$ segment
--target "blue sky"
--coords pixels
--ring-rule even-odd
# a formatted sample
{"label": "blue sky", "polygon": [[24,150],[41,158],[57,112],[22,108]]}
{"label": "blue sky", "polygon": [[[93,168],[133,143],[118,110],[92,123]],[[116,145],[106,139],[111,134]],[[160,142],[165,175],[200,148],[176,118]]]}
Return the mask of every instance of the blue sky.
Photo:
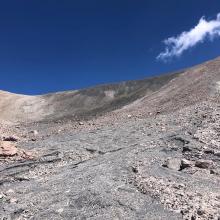
{"label": "blue sky", "polygon": [[[31,94],[39,94],[63,90],[69,90],[82,88],[102,83],[116,82],[118,81],[143,78],[176,70],[191,66],[216,57],[220,55],[220,39],[217,31],[216,37],[206,36],[206,40],[202,39],[200,43],[188,48],[178,56],[167,56],[168,59],[157,59],[158,55],[164,52],[166,47],[170,53],[177,49],[181,49],[187,45],[178,43],[182,40],[180,34],[184,31],[189,31],[198,24],[203,15],[207,22],[215,19],[220,10],[220,0],[202,0],[198,1],[186,0],[182,1],[172,0],[135,0],[79,0],[9,0],[0,2],[0,89],[18,93]],[[172,43],[165,45],[163,41],[171,36],[176,40],[174,46]]]}

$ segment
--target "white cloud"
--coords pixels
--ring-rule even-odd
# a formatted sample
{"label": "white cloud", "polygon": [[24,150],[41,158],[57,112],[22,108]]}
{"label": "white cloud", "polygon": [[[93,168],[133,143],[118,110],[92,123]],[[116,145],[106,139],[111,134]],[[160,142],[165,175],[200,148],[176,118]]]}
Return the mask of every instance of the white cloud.
{"label": "white cloud", "polygon": [[176,37],[171,37],[163,41],[166,46],[164,51],[160,53],[157,57],[158,60],[162,60],[165,61],[173,57],[177,57],[181,56],[183,52],[195,46],[199,43],[205,42],[203,41],[207,39],[212,40],[217,37],[220,37],[220,13],[218,13],[216,19],[207,21],[203,16],[199,21],[197,25],[189,31],[187,32],[185,31]]}

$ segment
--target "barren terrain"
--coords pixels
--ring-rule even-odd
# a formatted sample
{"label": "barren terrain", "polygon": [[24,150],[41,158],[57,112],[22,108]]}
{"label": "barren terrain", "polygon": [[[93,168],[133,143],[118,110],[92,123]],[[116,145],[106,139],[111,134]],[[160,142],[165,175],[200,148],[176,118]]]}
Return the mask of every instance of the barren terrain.
{"label": "barren terrain", "polygon": [[129,219],[144,219],[148,220],[165,219],[215,219],[220,220],[220,85],[220,58],[213,60],[179,72],[148,79],[100,86],[83,90],[56,93],[39,96],[28,96],[12,94],[4,91],[0,92],[0,216],[4,219]]}

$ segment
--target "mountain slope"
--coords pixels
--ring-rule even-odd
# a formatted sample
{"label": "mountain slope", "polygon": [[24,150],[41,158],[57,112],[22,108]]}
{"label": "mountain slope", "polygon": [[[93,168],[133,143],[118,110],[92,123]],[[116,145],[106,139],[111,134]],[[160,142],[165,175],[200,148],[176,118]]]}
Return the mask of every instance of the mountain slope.
{"label": "mountain slope", "polygon": [[220,58],[216,59],[188,69],[170,81],[159,90],[151,94],[144,97],[136,102],[134,107],[132,104],[126,108],[136,111],[134,110],[137,108],[142,109],[144,113],[144,111],[148,111],[147,108],[151,110],[156,109],[163,111],[170,112],[190,105],[195,104],[204,100],[218,98],[219,91],[220,73]]}
{"label": "mountain slope", "polygon": [[124,82],[116,84],[103,85],[77,91],[71,91],[55,93],[39,96],[28,96],[20,95],[4,92],[0,92],[0,119],[13,122],[28,121],[52,120],[65,118],[74,119],[78,117],[81,118],[86,118],[98,115],[117,109],[138,99],[158,90],[172,79],[178,76],[180,73],[175,73],[152,78],[141,80]]}
{"label": "mountain slope", "polygon": [[213,98],[218,94],[220,78],[220,58],[216,59],[180,72],[134,81],[129,81],[116,84],[103,85],[81,90],[55,93],[39,96],[28,96],[13,94],[5,92],[0,92],[0,119],[13,122],[26,121],[34,121],[64,119],[86,119],[101,115],[118,109],[117,113],[127,111],[136,114],[148,114],[157,111],[173,111],[181,108],[209,98]]}
{"label": "mountain slope", "polygon": [[[4,219],[41,219],[78,220],[85,219],[98,220],[107,219],[138,220],[142,219],[157,220],[165,219],[182,220],[196,219],[201,220],[220,219],[220,110],[220,58],[213,60],[186,70],[180,73],[138,81],[134,81],[111,85],[100,86],[84,90],[58,93],[32,97],[1,92],[0,107],[1,119],[13,122],[20,121],[18,125],[0,123],[0,216]],[[89,117],[88,121],[74,122],[76,116],[80,118]]]}

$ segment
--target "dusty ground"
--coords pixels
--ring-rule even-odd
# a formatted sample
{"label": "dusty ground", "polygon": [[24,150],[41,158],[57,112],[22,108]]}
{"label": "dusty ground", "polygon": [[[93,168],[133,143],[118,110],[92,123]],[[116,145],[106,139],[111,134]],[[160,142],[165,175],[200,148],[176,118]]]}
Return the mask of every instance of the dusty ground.
{"label": "dusty ground", "polygon": [[[44,134],[48,131],[41,125],[35,141],[27,140],[18,143],[19,147],[29,152],[37,152],[36,158],[30,160],[22,159],[15,162],[9,160],[1,165],[1,215],[13,219],[64,219],[113,219],[166,219],[218,219],[220,203],[220,149],[219,145],[220,141],[218,134],[220,107],[213,103],[204,102],[195,106],[186,108],[171,115],[159,115],[155,118],[137,119],[130,118],[125,122],[118,124],[104,126],[100,128],[91,130],[86,129],[65,131],[55,135],[51,134],[47,138]],[[27,133],[34,127],[26,127],[26,136],[31,139],[33,134]],[[167,160],[171,160],[169,167],[165,167]]]}
{"label": "dusty ground", "polygon": [[[186,71],[163,86],[159,90],[117,110],[108,112],[101,116],[85,121],[80,120],[74,121],[68,117],[57,120],[45,120],[38,122],[31,122],[12,124],[7,121],[2,122],[0,127],[1,137],[1,143],[11,143],[13,155],[1,155],[1,145],[0,151],[0,216],[4,219],[133,219],[190,219],[220,219],[220,117],[219,90],[220,65],[218,59]],[[106,94],[112,97],[112,93]]]}

